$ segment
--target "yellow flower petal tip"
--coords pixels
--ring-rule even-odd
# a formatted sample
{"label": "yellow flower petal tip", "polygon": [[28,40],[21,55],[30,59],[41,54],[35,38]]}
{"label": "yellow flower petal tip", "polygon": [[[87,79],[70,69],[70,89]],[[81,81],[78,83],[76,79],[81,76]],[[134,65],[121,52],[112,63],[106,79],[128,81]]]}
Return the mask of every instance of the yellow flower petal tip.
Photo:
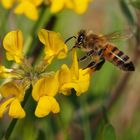
{"label": "yellow flower petal tip", "polygon": [[48,96],[43,96],[40,98],[35,111],[35,115],[38,117],[44,117],[50,113],[51,112],[56,113],[60,112],[60,108],[58,103],[54,97]]}
{"label": "yellow flower petal tip", "polygon": [[19,101],[19,100],[16,99],[11,103],[9,111],[9,116],[11,116],[13,118],[19,118],[20,119],[25,117],[25,112],[22,107]]}
{"label": "yellow flower petal tip", "polygon": [[62,38],[60,34],[52,31],[44,30],[46,29],[41,29],[38,34],[39,39],[45,46],[45,58],[43,58],[49,62],[47,63],[51,63],[54,58],[57,57],[58,59],[62,59],[66,57],[68,51],[67,47]]}
{"label": "yellow flower petal tip", "polygon": [[12,60],[13,60],[17,63],[22,63],[23,59],[23,36],[21,31],[19,30],[15,31],[12,31],[8,33],[7,34],[4,39],[3,42],[4,49],[6,50],[6,56],[9,61]]}

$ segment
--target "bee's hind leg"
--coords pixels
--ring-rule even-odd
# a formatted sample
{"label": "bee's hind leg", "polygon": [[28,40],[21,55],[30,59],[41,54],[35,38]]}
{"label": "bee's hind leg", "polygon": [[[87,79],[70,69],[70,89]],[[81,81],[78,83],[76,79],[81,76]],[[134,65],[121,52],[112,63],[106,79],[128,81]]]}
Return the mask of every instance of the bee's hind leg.
{"label": "bee's hind leg", "polygon": [[105,62],[105,59],[101,59],[97,64],[96,62],[96,66],[91,69],[94,69],[95,67],[95,71],[96,71],[100,70]]}
{"label": "bee's hind leg", "polygon": [[92,61],[91,63],[87,65],[88,66],[83,69],[90,68],[96,71],[100,70],[105,62],[105,59],[102,59],[98,62]]}

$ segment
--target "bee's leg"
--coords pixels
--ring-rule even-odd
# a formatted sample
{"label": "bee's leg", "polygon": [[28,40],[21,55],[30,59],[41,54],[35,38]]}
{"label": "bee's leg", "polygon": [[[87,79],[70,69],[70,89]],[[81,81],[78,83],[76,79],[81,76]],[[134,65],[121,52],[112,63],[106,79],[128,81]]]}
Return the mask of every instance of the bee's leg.
{"label": "bee's leg", "polygon": [[88,66],[83,69],[90,68],[96,71],[100,70],[105,62],[105,59],[102,59],[98,62],[93,61],[89,64],[88,65]]}
{"label": "bee's leg", "polygon": [[80,62],[85,60],[89,57],[86,55],[84,56],[77,60]]}
{"label": "bee's leg", "polygon": [[91,51],[86,54],[86,55],[79,59],[77,60],[80,62],[86,60],[88,58],[93,55],[94,51],[93,50]]}
{"label": "bee's leg", "polygon": [[105,59],[101,59],[97,64],[96,62],[96,66],[91,69],[95,69],[95,71],[96,71],[100,70],[105,62]]}
{"label": "bee's leg", "polygon": [[90,68],[94,68],[96,66],[96,62],[94,61],[93,61],[90,63],[84,68],[82,69]]}

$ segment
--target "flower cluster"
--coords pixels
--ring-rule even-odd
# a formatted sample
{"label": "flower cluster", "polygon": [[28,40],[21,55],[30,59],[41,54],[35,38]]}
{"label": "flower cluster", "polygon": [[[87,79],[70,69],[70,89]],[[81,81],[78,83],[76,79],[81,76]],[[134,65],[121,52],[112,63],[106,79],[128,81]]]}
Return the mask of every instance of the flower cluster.
{"label": "flower cluster", "polygon": [[1,0],[2,5],[7,9],[10,9],[14,7],[14,13],[19,14],[23,14],[28,17],[28,18],[33,20],[37,20],[39,15],[38,11],[38,7],[42,4],[43,0]]}
{"label": "flower cluster", "polygon": [[91,2],[91,0],[58,0],[60,1],[56,0],[50,0],[51,4],[51,11],[55,13],[58,12],[64,8],[67,8],[72,10],[79,14],[82,14],[87,10],[89,2]]}
{"label": "flower cluster", "polygon": [[46,29],[41,29],[38,34],[39,40],[45,45],[44,51],[45,56],[39,61],[39,63],[34,66],[31,65],[28,59],[24,56],[23,47],[23,36],[21,31],[19,30],[9,32],[5,37],[3,41],[3,46],[6,51],[6,58],[10,61],[14,61],[18,64],[16,68],[9,69],[1,65],[0,68],[0,77],[5,78],[10,78],[11,81],[3,84],[0,88],[0,93],[2,97],[0,105],[0,117],[2,117],[6,111],[9,115],[9,116],[13,118],[23,118],[26,114],[21,104],[24,99],[27,89],[32,85],[32,95],[33,99],[38,103],[35,110],[35,115],[38,117],[43,117],[49,114],[50,112],[57,113],[61,110],[58,101],[56,100],[56,96],[59,92],[64,95],[69,95],[71,90],[71,89],[75,89],[77,96],[78,96],[87,91],[89,86],[89,83],[91,75],[91,71],[89,68],[83,69],[85,70],[79,68],[77,58],[76,50],[74,48],[72,51],[72,63],[70,68],[64,63],[56,72],[52,71],[47,72],[47,67],[53,62],[54,58],[62,59],[66,57],[68,52],[67,47],[62,38],[60,34],[52,31],[44,30]]}
{"label": "flower cluster", "polygon": [[7,9],[10,9],[14,7],[14,13],[19,14],[23,14],[29,18],[33,20],[37,20],[39,15],[39,8],[42,4],[46,5],[45,4],[49,5],[52,13],[55,13],[60,11],[65,8],[71,9],[72,10],[79,14],[82,14],[87,10],[88,6],[88,5],[91,0],[1,0],[2,5]]}

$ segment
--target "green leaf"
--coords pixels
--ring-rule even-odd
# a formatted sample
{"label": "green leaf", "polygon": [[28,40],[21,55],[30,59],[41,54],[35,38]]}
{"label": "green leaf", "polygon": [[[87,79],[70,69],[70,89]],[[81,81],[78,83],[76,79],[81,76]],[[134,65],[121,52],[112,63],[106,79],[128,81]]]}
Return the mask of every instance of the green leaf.
{"label": "green leaf", "polygon": [[138,0],[136,1],[132,1],[130,2],[133,7],[139,9],[140,11],[140,1]]}
{"label": "green leaf", "polygon": [[128,20],[133,26],[134,22],[135,24],[133,16],[130,10],[128,4],[124,1],[126,0],[120,0],[120,5],[122,10],[124,14]]}
{"label": "green leaf", "polygon": [[108,125],[105,125],[103,132],[103,140],[116,140],[116,137],[115,130],[111,124],[106,124]]}

